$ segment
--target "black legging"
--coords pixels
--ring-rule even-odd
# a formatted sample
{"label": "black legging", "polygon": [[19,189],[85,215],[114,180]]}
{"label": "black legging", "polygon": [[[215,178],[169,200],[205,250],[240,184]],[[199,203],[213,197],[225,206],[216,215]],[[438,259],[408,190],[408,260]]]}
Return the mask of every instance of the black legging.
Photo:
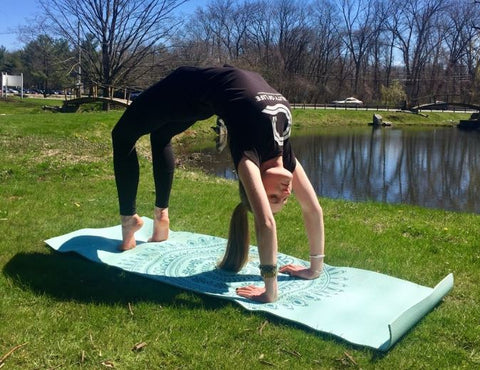
{"label": "black legging", "polygon": [[175,162],[171,142],[172,137],[182,132],[195,122],[166,122],[158,119],[159,115],[152,111],[146,112],[136,108],[134,103],[126,111],[114,128],[112,132],[113,153],[114,169],[119,201],[120,214],[127,216],[136,214],[136,199],[139,180],[139,165],[135,145],[138,139],[143,135],[150,134],[154,180],[156,196],[155,203],[157,207],[164,208],[168,207],[170,192],[172,187]]}

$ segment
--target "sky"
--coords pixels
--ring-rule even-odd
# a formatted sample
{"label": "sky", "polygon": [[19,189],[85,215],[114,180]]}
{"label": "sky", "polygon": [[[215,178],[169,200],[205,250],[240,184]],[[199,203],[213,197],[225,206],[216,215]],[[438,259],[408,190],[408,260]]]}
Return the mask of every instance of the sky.
{"label": "sky", "polygon": [[[0,0],[0,46],[4,46],[9,51],[13,51],[21,49],[24,45],[18,38],[17,34],[18,28],[31,22],[40,11],[38,0]],[[197,7],[202,6],[208,3],[208,0],[190,0],[178,10],[187,13],[193,12]]]}
{"label": "sky", "polygon": [[19,26],[28,24],[29,19],[32,19],[38,11],[38,0],[20,0],[16,1],[8,0],[0,0],[0,46],[5,46],[7,50],[12,51],[20,49],[23,45],[20,45],[16,34],[16,32]]}

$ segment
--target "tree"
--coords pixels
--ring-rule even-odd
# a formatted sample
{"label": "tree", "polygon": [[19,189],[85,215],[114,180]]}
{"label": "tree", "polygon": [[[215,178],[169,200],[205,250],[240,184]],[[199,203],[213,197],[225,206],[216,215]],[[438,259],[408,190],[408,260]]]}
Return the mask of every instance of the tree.
{"label": "tree", "polygon": [[[162,43],[167,43],[176,25],[173,21],[173,11],[187,0],[40,0],[41,6],[46,15],[53,23],[55,32],[67,39],[81,54],[84,61],[88,66],[92,80],[102,88],[104,96],[112,96],[113,88],[124,84],[135,71],[138,66],[156,51],[156,46]],[[86,44],[83,40],[90,40]]]}
{"label": "tree", "polygon": [[382,102],[388,105],[398,105],[403,104],[406,98],[406,95],[403,87],[398,80],[394,80],[391,85],[387,87],[383,85],[381,86],[381,90]]}
{"label": "tree", "polygon": [[231,0],[213,0],[202,9],[198,8],[185,29],[186,33],[183,39],[179,40],[180,48],[194,64],[212,64],[234,63],[246,67],[259,66],[258,57],[261,51],[257,50],[253,53],[255,40],[256,24],[257,17],[265,18],[259,10],[264,2],[249,2],[237,3]]}
{"label": "tree", "polygon": [[[313,96],[316,103],[321,96],[325,100],[329,101],[339,95],[340,91],[331,91],[329,84],[335,74],[335,68],[342,63],[341,56],[341,42],[336,31],[336,26],[339,22],[338,15],[335,11],[335,6],[331,0],[316,0],[313,4],[310,10],[311,23],[313,31],[311,49],[309,55],[310,60],[308,69],[309,77],[316,85],[316,92]],[[338,86],[342,84],[334,84]]]}
{"label": "tree", "polygon": [[3,70],[3,66],[5,62],[6,52],[6,48],[4,46],[0,46],[0,70]]}
{"label": "tree", "polygon": [[0,49],[0,72],[5,72],[9,74],[18,74],[23,72],[22,63],[20,57],[20,51],[11,52],[11,53],[7,51],[5,47],[1,46]]}
{"label": "tree", "polygon": [[36,40],[28,43],[21,53],[21,58],[27,70],[25,74],[26,84],[42,89],[46,97],[50,89],[63,89],[68,83],[68,78],[70,75],[70,67],[72,59],[72,55],[69,49],[68,44],[65,40],[55,40],[46,35],[40,35]]}
{"label": "tree", "polygon": [[238,7],[232,0],[214,0],[203,9],[199,9],[195,15],[198,28],[203,31],[204,39],[208,40],[207,44],[210,51],[210,58],[217,63],[227,63],[239,57],[240,52],[239,47],[240,39],[244,36],[245,30],[245,25],[239,30],[236,26],[236,18],[242,18],[242,13],[238,11]]}
{"label": "tree", "polygon": [[267,78],[267,80],[272,81],[278,73],[278,55],[276,45],[275,36],[276,32],[272,14],[272,7],[267,0],[257,0],[249,3],[245,2],[245,6],[248,6],[248,17],[249,21],[247,37],[248,43],[248,47],[246,54],[250,64]]}
{"label": "tree", "polygon": [[307,58],[312,38],[312,32],[307,14],[307,8],[297,0],[281,0],[273,6],[272,14],[273,26],[275,27],[274,38],[279,63],[276,69],[276,87],[281,90],[284,95],[295,101],[305,101],[312,87],[306,77]]}
{"label": "tree", "polygon": [[465,102],[469,102],[474,93],[472,88],[475,84],[479,50],[478,39],[478,31],[475,26],[480,20],[480,8],[469,2],[454,3],[447,11],[443,26],[445,33],[444,41],[445,45],[445,51],[447,56],[444,83],[444,95],[458,95],[462,96]]}
{"label": "tree", "polygon": [[[357,92],[367,102],[381,100],[381,86],[391,86],[391,81],[400,80],[410,103],[423,102],[448,94],[455,93],[460,101],[476,102],[480,78],[478,57],[480,45],[478,35],[479,7],[470,0],[238,0],[211,0],[202,6],[182,25],[173,22],[174,10],[186,0],[40,0],[53,29],[34,26],[28,30],[47,34],[55,40],[66,39],[72,56],[59,55],[56,62],[65,61],[69,68],[61,72],[66,76],[71,69],[76,80],[80,77],[84,86],[96,85],[104,88],[103,95],[112,95],[111,87],[145,87],[180,65],[220,65],[226,63],[258,71],[275,87],[295,102],[325,102]],[[4,70],[15,72],[21,65],[18,56],[3,50]],[[24,36],[36,35],[29,40],[37,41],[38,33],[27,32]]]}
{"label": "tree", "polygon": [[367,52],[372,49],[373,42],[377,39],[384,21],[383,17],[385,12],[381,11],[381,2],[374,0],[343,0],[339,5],[343,23],[339,31],[349,55],[352,59],[355,68],[353,90],[355,94],[359,94],[359,89],[360,73],[363,66],[366,62]]}
{"label": "tree", "polygon": [[422,78],[425,77],[425,69],[436,48],[441,43],[442,39],[438,27],[440,16],[446,5],[446,0],[396,0],[395,6],[398,11],[391,17],[390,30],[394,33],[397,46],[401,53],[406,74],[405,78],[405,82],[407,98],[407,104],[414,104],[418,101]]}

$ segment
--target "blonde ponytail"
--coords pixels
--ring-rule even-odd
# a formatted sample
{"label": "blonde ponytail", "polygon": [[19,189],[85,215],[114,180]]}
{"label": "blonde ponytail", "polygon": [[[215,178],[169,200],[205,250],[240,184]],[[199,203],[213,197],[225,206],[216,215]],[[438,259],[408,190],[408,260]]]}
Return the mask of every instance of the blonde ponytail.
{"label": "blonde ponytail", "polygon": [[218,266],[221,269],[237,272],[241,270],[246,263],[248,258],[249,247],[250,239],[248,221],[248,212],[250,209],[250,205],[244,189],[240,181],[240,193],[241,203],[239,203],[233,211],[230,223],[229,235],[225,254]]}

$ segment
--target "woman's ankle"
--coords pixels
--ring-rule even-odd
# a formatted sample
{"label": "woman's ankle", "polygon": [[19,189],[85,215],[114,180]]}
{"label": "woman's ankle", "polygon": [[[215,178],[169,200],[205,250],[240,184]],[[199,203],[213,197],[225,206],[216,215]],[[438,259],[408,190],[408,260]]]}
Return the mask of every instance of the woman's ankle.
{"label": "woman's ankle", "polygon": [[167,240],[169,235],[169,223],[168,208],[155,207],[154,212],[154,220],[152,237],[148,241],[155,242],[159,242]]}
{"label": "woman's ankle", "polygon": [[136,246],[135,234],[138,230],[142,228],[144,222],[141,217],[136,214],[129,216],[121,216],[122,230],[122,243],[118,248],[123,251],[125,250],[132,249]]}
{"label": "woman's ankle", "polygon": [[168,207],[166,208],[162,208],[155,206],[154,211],[154,217],[156,221],[169,221],[169,218]]}

